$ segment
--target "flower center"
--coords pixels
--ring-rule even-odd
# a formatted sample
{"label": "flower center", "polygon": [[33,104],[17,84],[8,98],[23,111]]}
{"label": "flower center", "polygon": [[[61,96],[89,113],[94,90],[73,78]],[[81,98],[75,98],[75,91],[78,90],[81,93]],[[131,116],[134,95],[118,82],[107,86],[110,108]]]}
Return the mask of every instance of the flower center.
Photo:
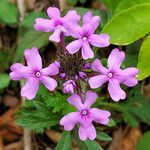
{"label": "flower center", "polygon": [[35,74],[35,76],[39,78],[40,76],[41,78],[41,74],[38,70]]}
{"label": "flower center", "polygon": [[82,39],[83,41],[87,41],[87,37],[85,35]]}
{"label": "flower center", "polygon": [[57,25],[57,27],[59,30],[62,26],[63,25]]}
{"label": "flower center", "polygon": [[113,73],[109,72],[111,73],[108,73],[108,77],[111,78],[114,76]]}
{"label": "flower center", "polygon": [[87,115],[88,111],[86,110],[82,110],[82,114],[83,116]]}

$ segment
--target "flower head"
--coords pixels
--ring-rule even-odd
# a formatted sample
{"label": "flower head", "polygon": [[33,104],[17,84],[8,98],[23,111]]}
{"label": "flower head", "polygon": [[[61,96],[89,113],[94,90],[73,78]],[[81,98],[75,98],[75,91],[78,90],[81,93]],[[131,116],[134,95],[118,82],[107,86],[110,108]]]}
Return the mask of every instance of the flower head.
{"label": "flower head", "polygon": [[81,98],[79,95],[75,94],[74,94],[68,98],[68,102],[72,105],[76,107],[78,111],[70,113],[65,116],[60,120],[60,124],[63,125],[65,130],[67,131],[71,131],[74,127],[75,125],[79,123],[80,125],[79,131],[78,131],[80,139],[82,140],[86,140],[88,137],[90,140],[94,140],[96,137],[96,131],[92,123],[94,121],[99,123],[105,125],[109,123],[109,119],[110,115],[111,115],[109,111],[102,110],[95,108],[90,108],[92,104],[94,104],[97,98],[97,94],[93,92],[89,91],[87,91],[85,97],[84,105],[81,100]]}
{"label": "flower head", "polygon": [[71,22],[75,23],[79,21],[80,19],[80,17],[75,10],[72,10],[68,11],[68,13],[63,17],[60,16],[60,10],[58,8],[54,7],[50,7],[47,9],[47,13],[50,19],[37,18],[35,21],[34,28],[39,31],[48,32],[54,31],[52,32],[54,32],[49,38],[50,41],[58,42],[60,41],[60,37],[61,33],[64,33],[66,36],[69,35],[68,31],[66,30],[66,26]]}
{"label": "flower head", "polygon": [[91,48],[90,45],[90,44],[97,47],[106,47],[110,44],[109,41],[109,36],[106,34],[94,34],[94,33],[98,26],[100,21],[100,17],[99,16],[95,16],[93,17],[91,12],[87,12],[83,17],[83,25],[81,28],[78,24],[74,24],[68,27],[68,31],[69,31],[71,36],[78,40],[76,40],[67,45],[66,49],[67,49],[70,54],[73,54],[80,50],[81,47],[81,51],[83,59],[93,58],[94,57],[94,53]]}
{"label": "flower head", "polygon": [[99,59],[96,59],[92,65],[92,69],[100,74],[95,76],[89,79],[89,83],[91,88],[97,88],[104,84],[106,82],[108,82],[108,90],[111,97],[114,101],[118,101],[121,99],[125,99],[126,97],[126,93],[121,89],[120,84],[123,84],[129,87],[131,87],[135,86],[138,82],[138,81],[135,76],[139,73],[138,69],[133,67],[130,67],[122,70],[120,67],[125,58],[125,54],[124,52],[120,52],[119,49],[115,48],[116,49],[113,49],[108,59],[108,69],[102,66],[102,65]]}
{"label": "flower head", "polygon": [[73,94],[76,87],[76,85],[74,81],[73,80],[70,80],[66,81],[63,85],[63,91],[65,94],[68,93]]}
{"label": "flower head", "polygon": [[57,83],[56,80],[51,77],[52,76],[56,75],[59,73],[59,69],[55,62],[51,64],[47,67],[42,69],[42,61],[37,48],[33,47],[34,48],[25,50],[25,58],[27,62],[27,66],[21,65],[23,64],[17,63],[13,64],[10,68],[11,71],[10,76],[11,79],[14,80],[26,79],[27,81],[23,88],[21,90],[21,95],[26,97],[31,100],[32,99],[36,96],[40,82],[42,82],[46,88],[52,91],[57,87]]}

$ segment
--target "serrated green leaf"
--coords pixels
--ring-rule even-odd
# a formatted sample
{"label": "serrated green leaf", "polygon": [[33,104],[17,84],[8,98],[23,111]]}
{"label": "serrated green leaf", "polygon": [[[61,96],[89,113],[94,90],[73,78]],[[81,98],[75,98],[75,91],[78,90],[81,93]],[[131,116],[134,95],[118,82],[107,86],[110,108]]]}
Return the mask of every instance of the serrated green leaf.
{"label": "serrated green leaf", "polygon": [[86,140],[85,143],[86,145],[88,150],[103,150],[103,149],[97,142],[89,140]]}
{"label": "serrated green leaf", "polygon": [[102,141],[111,141],[112,139],[109,135],[103,132],[97,130],[97,137],[96,138]]}
{"label": "serrated green leaf", "polygon": [[140,38],[144,36],[150,32],[150,25],[149,27],[150,21],[150,4],[141,4],[129,8],[119,13],[110,20],[104,28],[102,32],[107,34],[110,35],[110,41],[112,44],[121,45],[126,45],[132,43]]}
{"label": "serrated green leaf", "polygon": [[0,21],[1,21],[7,24],[12,24],[17,23],[17,20],[18,14],[16,6],[10,2],[9,2],[5,0],[0,0]]}
{"label": "serrated green leaf", "polygon": [[46,33],[35,31],[32,27],[23,37],[20,42],[17,48],[15,58],[14,60],[15,62],[20,61],[23,59],[23,54],[25,49],[29,49],[33,47],[41,48],[42,47],[49,43],[48,37],[50,36],[50,33]]}
{"label": "serrated green leaf", "polygon": [[71,142],[71,136],[70,132],[64,131],[62,134],[61,138],[55,149],[56,150],[71,150],[71,145],[72,147]]}
{"label": "serrated green leaf", "polygon": [[10,81],[9,75],[8,74],[0,73],[0,89],[2,89],[8,86]]}
{"label": "serrated green leaf", "polygon": [[139,55],[138,58],[138,64],[137,66],[140,72],[138,76],[139,81],[140,80],[143,80],[144,79],[150,75],[150,58],[149,60],[150,52],[150,34],[144,41],[140,49]]}
{"label": "serrated green leaf", "polygon": [[149,131],[145,133],[144,134],[140,139],[139,142],[136,146],[136,150],[149,150],[150,148],[150,141],[149,143],[150,139],[150,131]]}

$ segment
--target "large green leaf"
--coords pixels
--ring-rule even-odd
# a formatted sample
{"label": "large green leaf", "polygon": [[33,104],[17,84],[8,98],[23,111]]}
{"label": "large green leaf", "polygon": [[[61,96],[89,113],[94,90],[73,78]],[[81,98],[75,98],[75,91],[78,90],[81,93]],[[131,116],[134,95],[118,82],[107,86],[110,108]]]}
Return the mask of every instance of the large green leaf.
{"label": "large green leaf", "polygon": [[97,130],[97,139],[101,140],[102,141],[111,141],[112,139],[109,135],[103,132]]}
{"label": "large green leaf", "polygon": [[150,54],[150,34],[144,41],[141,47],[138,58],[138,64],[137,66],[140,71],[140,73],[138,77],[139,80],[142,80],[150,75],[150,58],[149,60],[150,56],[149,58]]}
{"label": "large green leaf", "polygon": [[8,86],[9,85],[10,79],[8,75],[9,74],[0,73],[0,89],[2,89]]}
{"label": "large green leaf", "polygon": [[50,36],[50,33],[46,33],[35,31],[33,28],[31,29],[24,35],[19,44],[17,48],[17,49],[14,61],[21,61],[23,57],[23,53],[25,49],[29,49],[33,47],[41,48],[42,47],[49,43],[48,37]]}
{"label": "large green leaf", "polygon": [[16,6],[10,2],[8,2],[5,0],[0,0],[0,21],[1,21],[7,24],[13,24],[17,22],[18,13],[17,10]]}
{"label": "large green leaf", "polygon": [[64,131],[62,135],[61,139],[57,145],[55,149],[56,150],[71,150],[71,136],[70,132]]}
{"label": "large green leaf", "polygon": [[144,134],[140,139],[140,140],[136,147],[136,150],[149,150],[150,148],[150,131],[149,131],[145,133]]}
{"label": "large green leaf", "polygon": [[137,5],[144,3],[150,3],[150,0],[124,0],[120,1],[120,2],[115,10],[115,15],[120,12],[124,10],[134,6]]}
{"label": "large green leaf", "polygon": [[110,20],[104,28],[102,32],[110,35],[110,41],[112,44],[121,45],[126,45],[131,43],[135,41],[144,36],[150,32],[150,4],[141,4],[129,8],[119,13]]}

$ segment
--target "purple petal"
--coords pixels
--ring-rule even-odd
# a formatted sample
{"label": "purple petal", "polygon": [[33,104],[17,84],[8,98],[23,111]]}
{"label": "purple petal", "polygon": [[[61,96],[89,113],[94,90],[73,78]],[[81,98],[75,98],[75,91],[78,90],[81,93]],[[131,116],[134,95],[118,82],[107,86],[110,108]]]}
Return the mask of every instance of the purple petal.
{"label": "purple petal", "polygon": [[54,79],[50,77],[42,76],[41,79],[41,81],[48,90],[53,91],[54,91],[54,90],[57,86],[57,81]]}
{"label": "purple petal", "polygon": [[88,135],[87,134],[86,128],[85,128],[81,126],[80,127],[78,131],[79,136],[80,140],[85,141],[86,140]]}
{"label": "purple petal", "polygon": [[53,76],[58,74],[59,72],[59,68],[57,64],[55,63],[50,64],[48,67],[42,69],[42,74],[46,76]]}
{"label": "purple petal", "polygon": [[97,59],[93,62],[92,67],[92,69],[97,72],[99,72],[103,74],[106,74],[110,71],[106,68],[102,66],[104,65],[102,65],[100,60],[98,59]]}
{"label": "purple petal", "polygon": [[80,15],[79,16],[75,10],[71,10],[67,12],[67,13],[63,18],[63,19],[66,23],[71,22],[75,22],[75,23],[81,20],[79,19],[81,18]]}
{"label": "purple petal", "polygon": [[121,83],[127,86],[131,87],[135,86],[138,82],[138,81],[135,76],[139,74],[139,70],[138,69],[133,67],[128,67],[130,68],[127,68],[123,70],[119,71],[120,75],[122,78],[122,82]]}
{"label": "purple petal", "polygon": [[82,26],[83,31],[88,33],[88,35],[90,35],[94,34],[95,31],[99,25],[100,19],[100,17],[99,16],[96,16],[92,17],[92,19],[90,20],[91,21],[85,24],[83,24],[83,28]]}
{"label": "purple petal", "polygon": [[89,41],[91,45],[98,47],[106,47],[110,45],[109,39],[111,38],[106,34],[98,34],[100,35],[96,34],[91,35],[88,39],[88,41]]}
{"label": "purple petal", "polygon": [[25,53],[24,53],[28,66],[35,70],[39,70],[42,69],[42,61],[41,56],[40,56],[37,48],[33,47],[34,48],[25,50]]}
{"label": "purple petal", "polygon": [[28,78],[31,76],[32,76],[33,72],[33,70],[28,67],[25,66],[19,63],[17,63],[13,64],[10,68],[10,69],[12,72],[10,74],[10,78],[13,80],[27,79]]}
{"label": "purple petal", "polygon": [[121,65],[125,58],[125,54],[122,50],[120,53],[119,49],[115,48],[116,49],[113,49],[108,58],[108,67],[110,70],[114,70],[119,69]]}
{"label": "purple petal", "polygon": [[100,87],[101,86],[106,82],[108,81],[108,77],[105,75],[96,75],[98,76],[91,77],[89,80],[90,87],[95,89],[96,88]]}
{"label": "purple petal", "polygon": [[92,12],[90,11],[86,13],[83,15],[83,24],[89,23],[93,16],[92,17]]}
{"label": "purple petal", "polygon": [[84,107],[83,106],[80,96],[76,94],[71,95],[68,99],[67,99],[69,103],[70,104],[75,107],[79,110],[80,110]]}
{"label": "purple petal", "polygon": [[94,53],[91,48],[89,44],[90,43],[84,42],[82,44],[82,55],[83,59],[86,59],[84,60],[91,58],[95,57],[94,56]]}
{"label": "purple petal", "polygon": [[85,106],[90,108],[92,104],[93,105],[96,101],[97,97],[97,94],[96,93],[91,91],[87,91],[85,96],[85,100],[84,105]]}
{"label": "purple petal", "polygon": [[34,28],[38,31],[48,32],[52,31],[51,28],[51,21],[47,19],[39,18],[38,17],[35,21]]}
{"label": "purple petal", "polygon": [[60,38],[61,30],[59,29],[55,29],[54,33],[49,37],[49,40],[51,41],[58,42],[56,43],[60,42]]}
{"label": "purple petal", "polygon": [[95,128],[92,124],[85,130],[87,131],[87,135],[90,140],[94,140],[96,137],[96,132]]}
{"label": "purple petal", "polygon": [[126,97],[126,93],[121,89],[119,81],[115,79],[111,79],[109,80],[108,89],[109,93],[111,97],[114,101],[119,101],[121,99],[125,99]]}
{"label": "purple petal", "polygon": [[109,118],[111,114],[109,111],[101,110],[96,108],[92,108],[90,111],[90,114],[92,118],[92,120],[97,122],[101,124],[107,125],[109,122]]}
{"label": "purple petal", "polygon": [[70,23],[66,28],[71,36],[77,39],[81,38],[82,34],[82,28],[76,23]]}
{"label": "purple petal", "polygon": [[35,98],[36,95],[39,87],[39,79],[35,78],[31,77],[33,78],[29,78],[26,83],[21,90],[21,96],[23,96],[30,100],[33,100],[31,99]]}
{"label": "purple petal", "polygon": [[74,112],[70,113],[65,116],[60,120],[60,124],[65,127],[63,128],[67,131],[71,131],[78,122],[80,119],[80,113],[78,112]]}
{"label": "purple petal", "polygon": [[50,18],[52,18],[50,19],[60,17],[60,10],[56,7],[50,7],[47,9],[47,13],[49,17]]}
{"label": "purple petal", "polygon": [[74,54],[75,53],[81,48],[81,44],[82,44],[80,40],[76,40],[72,42],[66,46],[66,48],[70,54]]}

